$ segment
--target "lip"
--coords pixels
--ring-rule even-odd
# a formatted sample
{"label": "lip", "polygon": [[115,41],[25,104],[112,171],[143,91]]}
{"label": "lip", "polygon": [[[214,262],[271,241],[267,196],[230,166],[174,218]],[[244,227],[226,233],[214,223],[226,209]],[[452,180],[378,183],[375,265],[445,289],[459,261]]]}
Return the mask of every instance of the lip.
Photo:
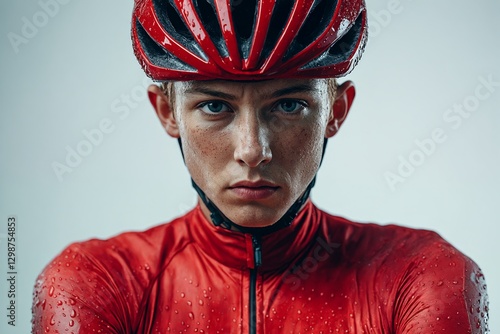
{"label": "lip", "polygon": [[278,190],[279,186],[271,182],[263,180],[253,181],[244,180],[232,184],[229,188],[233,193],[237,197],[243,200],[260,200],[265,199],[271,196]]}

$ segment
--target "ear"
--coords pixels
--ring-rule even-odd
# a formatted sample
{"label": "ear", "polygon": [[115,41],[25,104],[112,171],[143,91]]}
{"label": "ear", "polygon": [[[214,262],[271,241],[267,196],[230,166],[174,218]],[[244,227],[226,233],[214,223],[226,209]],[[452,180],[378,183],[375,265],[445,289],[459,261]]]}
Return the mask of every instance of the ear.
{"label": "ear", "polygon": [[327,125],[325,136],[327,138],[334,136],[338,132],[340,127],[346,118],[352,105],[355,95],[355,86],[351,81],[347,81],[337,87],[335,99],[333,103],[332,109],[329,121]]}
{"label": "ear", "polygon": [[148,96],[151,103],[154,108],[159,119],[163,127],[169,135],[175,138],[179,138],[180,137],[178,125],[175,117],[173,108],[170,104],[168,96],[156,85],[150,85],[148,88]]}

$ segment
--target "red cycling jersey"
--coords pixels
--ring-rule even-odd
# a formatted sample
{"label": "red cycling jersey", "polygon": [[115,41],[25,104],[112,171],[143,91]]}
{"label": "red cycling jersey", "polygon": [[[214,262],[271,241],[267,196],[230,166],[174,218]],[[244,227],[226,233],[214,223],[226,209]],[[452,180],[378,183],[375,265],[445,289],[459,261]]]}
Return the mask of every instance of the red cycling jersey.
{"label": "red cycling jersey", "polygon": [[291,226],[260,237],[216,227],[205,218],[199,206],[181,218],[145,231],[125,233],[107,240],[91,240],[71,245],[46,267],[36,283],[33,310],[33,333],[335,333],[487,333],[488,303],[484,278],[477,265],[433,232],[391,225],[385,226],[353,222],[324,213],[308,201]]}

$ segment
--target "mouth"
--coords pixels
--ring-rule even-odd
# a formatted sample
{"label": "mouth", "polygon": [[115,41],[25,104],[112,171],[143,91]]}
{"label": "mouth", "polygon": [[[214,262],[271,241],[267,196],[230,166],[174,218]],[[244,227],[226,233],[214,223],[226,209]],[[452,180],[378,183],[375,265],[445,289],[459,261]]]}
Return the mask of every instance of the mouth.
{"label": "mouth", "polygon": [[273,195],[280,187],[272,182],[262,180],[256,181],[246,181],[241,181],[234,184],[229,187],[232,193],[237,197],[243,200],[260,200],[265,199]]}

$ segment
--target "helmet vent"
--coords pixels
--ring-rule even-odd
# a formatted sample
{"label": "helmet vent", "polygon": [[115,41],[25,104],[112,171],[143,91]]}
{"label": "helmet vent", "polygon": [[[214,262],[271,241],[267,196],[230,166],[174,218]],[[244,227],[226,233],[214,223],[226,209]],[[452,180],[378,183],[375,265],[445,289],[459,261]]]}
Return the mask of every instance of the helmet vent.
{"label": "helmet vent", "polygon": [[176,57],[171,53],[167,51],[155,42],[147,33],[143,27],[137,19],[136,21],[137,33],[140,44],[150,62],[155,66],[190,72],[196,72],[196,69],[186,64]]}
{"label": "helmet vent", "polygon": [[356,48],[360,36],[361,30],[362,24],[361,24],[363,17],[362,15],[359,15],[354,24],[329,50],[328,52],[330,56],[334,58],[334,62],[342,62],[347,60]]}
{"label": "helmet vent", "polygon": [[261,59],[267,59],[274,48],[278,39],[282,34],[286,23],[288,20],[294,5],[295,1],[291,0],[277,0],[272,14],[269,28],[265,43],[264,44],[261,56]]}
{"label": "helmet vent", "polygon": [[[244,59],[248,58],[248,55],[250,47],[251,39],[253,36],[253,30],[255,22],[255,18],[257,15],[258,9],[256,0],[231,0],[230,2],[233,22],[235,29],[236,35],[238,39],[238,43],[240,47],[240,51]],[[254,13],[254,15],[248,14],[250,13]]]}
{"label": "helmet vent", "polygon": [[300,69],[306,69],[322,67],[346,61],[350,58],[353,52],[357,50],[357,46],[362,29],[363,16],[361,13],[351,27],[342,37],[333,44],[333,46],[317,58]]}
{"label": "helmet vent", "polygon": [[284,57],[285,61],[291,58],[316,40],[328,27],[330,23],[337,5],[337,0],[316,0],[310,12]]}
{"label": "helmet vent", "polygon": [[173,3],[174,0],[165,1],[157,0],[152,0],[156,14],[162,26],[168,33],[171,36],[186,48],[203,59],[207,60],[207,56],[203,52],[187,27],[183,19],[178,12],[176,7]]}
{"label": "helmet vent", "polygon": [[197,13],[204,27],[217,48],[219,52],[222,57],[227,57],[228,55],[227,47],[223,38],[216,14],[216,10],[214,0],[195,0],[194,2]]}

